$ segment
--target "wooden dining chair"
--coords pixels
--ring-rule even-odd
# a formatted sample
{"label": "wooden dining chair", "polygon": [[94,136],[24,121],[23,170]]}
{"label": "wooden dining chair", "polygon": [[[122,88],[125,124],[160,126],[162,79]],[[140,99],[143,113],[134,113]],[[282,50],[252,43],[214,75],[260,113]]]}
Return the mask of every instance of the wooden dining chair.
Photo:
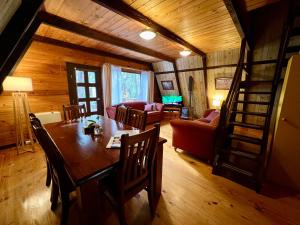
{"label": "wooden dining chair", "polygon": [[62,204],[61,225],[67,225],[70,203],[69,197],[70,193],[74,191],[75,187],[70,179],[68,174],[64,166],[64,162],[62,157],[59,152],[56,146],[53,142],[44,128],[40,126],[36,123],[33,123],[33,128],[36,134],[40,144],[42,148],[46,154],[49,160],[50,164],[52,168],[52,177],[51,206],[51,210],[55,210],[57,206],[58,197],[60,197]]}
{"label": "wooden dining chair", "polygon": [[[46,180],[46,186],[49,187],[51,183],[51,172],[52,174],[50,163],[48,158],[46,154],[45,156],[47,169]],[[29,113],[29,117],[31,125],[32,127],[34,123],[35,124],[38,126],[42,127],[42,125],[40,121],[35,115],[34,113]],[[33,131],[36,141],[37,139],[37,133],[36,135],[34,128]]]}
{"label": "wooden dining chair", "polygon": [[124,225],[126,224],[125,215],[124,204],[145,188],[148,193],[148,199],[151,215],[154,216],[155,209],[154,202],[154,166],[156,151],[156,147],[159,137],[160,125],[155,123],[154,128],[133,136],[122,135],[121,139],[120,158],[119,166],[114,174],[110,177],[102,182],[105,192],[110,200],[116,203],[120,224]]}
{"label": "wooden dining chair", "polygon": [[141,130],[145,130],[147,117],[147,111],[138,110],[136,109],[130,109],[132,108],[128,109],[127,121],[126,124],[133,127],[137,128]]}
{"label": "wooden dining chair", "polygon": [[63,105],[64,120],[67,121],[71,120],[75,120],[81,117],[86,117],[86,113],[87,115],[85,104],[81,105],[67,105],[69,106]]}
{"label": "wooden dining chair", "polygon": [[126,124],[127,122],[127,117],[129,108],[127,107],[122,106],[118,106],[116,110],[116,113],[115,120],[122,123]]}

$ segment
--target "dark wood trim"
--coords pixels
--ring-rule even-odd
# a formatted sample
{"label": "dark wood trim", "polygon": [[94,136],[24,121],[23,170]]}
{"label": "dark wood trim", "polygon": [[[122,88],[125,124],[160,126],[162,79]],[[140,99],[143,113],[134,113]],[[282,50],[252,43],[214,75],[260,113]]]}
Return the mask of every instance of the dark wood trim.
{"label": "dark wood trim", "polygon": [[0,150],[6,150],[10,148],[16,147],[16,143],[12,143],[14,144],[9,144],[1,146],[0,145]]}
{"label": "dark wood trim", "polygon": [[137,52],[157,58],[168,61],[173,62],[174,58],[164,54],[142,46],[136,44],[128,41],[108,34],[88,27],[72,21],[63,18],[43,11],[38,15],[44,23],[57,28],[71,32],[77,34],[96,40],[105,42],[116,46]]}
{"label": "dark wood trim", "polygon": [[[272,64],[276,64],[277,60],[262,60],[260,61],[256,61],[252,62],[252,65]],[[225,64],[225,65],[207,66],[206,70],[222,68],[227,67],[235,67],[238,65],[236,64]],[[196,68],[186,69],[178,70],[179,74],[181,72],[185,72],[200,71],[205,69],[202,67],[198,67],[200,68]],[[155,75],[159,75],[163,74],[174,73],[174,71],[164,71],[162,72],[154,72]],[[247,63],[243,64],[246,65],[247,65]]]}
{"label": "dark wood trim", "polygon": [[138,70],[130,68],[121,68],[121,71],[124,72],[130,73],[141,74],[141,70]]}
{"label": "dark wood trim", "polygon": [[206,56],[204,56],[202,57],[203,69],[204,81],[205,85],[206,101],[206,107],[209,108],[209,104],[208,93],[208,88],[207,73],[207,60]]}
{"label": "dark wood trim", "polygon": [[176,62],[173,62],[173,64],[174,72],[177,84],[178,90],[179,95],[182,95],[180,83],[178,73]]}
{"label": "dark wood trim", "polygon": [[74,44],[67,42],[62,41],[38,35],[34,35],[33,38],[33,40],[39,42],[54,45],[65,48],[67,48],[80,51],[105,57],[109,57],[136,63],[143,65],[146,65],[149,69],[151,63],[131,58],[124,56],[111,53],[96,49],[83,46]]}
{"label": "dark wood trim", "polygon": [[144,15],[137,10],[128,5],[124,2],[120,0],[93,0],[93,1],[106,8],[118,14],[128,18],[132,19],[141,23],[151,28],[156,32],[160,34],[171,41],[178,43],[183,46],[184,46],[192,51],[197,54],[202,55],[200,56],[205,56],[206,54],[198,48],[189,43],[171,31],[162,26]]}
{"label": "dark wood trim", "polygon": [[0,36],[0,47],[1,51],[0,58],[0,86],[2,86],[2,83],[6,76],[10,74],[18,63],[27,49],[30,45],[32,37],[38,28],[41,22],[37,17],[38,12],[39,12],[43,4],[44,0],[23,0],[20,6],[3,31]]}
{"label": "dark wood trim", "polygon": [[246,44],[248,49],[252,49],[252,43],[249,36],[250,36],[249,32],[250,28],[250,18],[246,8],[245,2],[240,0],[223,0],[224,3],[230,15],[237,30],[240,35],[241,39],[246,39]]}

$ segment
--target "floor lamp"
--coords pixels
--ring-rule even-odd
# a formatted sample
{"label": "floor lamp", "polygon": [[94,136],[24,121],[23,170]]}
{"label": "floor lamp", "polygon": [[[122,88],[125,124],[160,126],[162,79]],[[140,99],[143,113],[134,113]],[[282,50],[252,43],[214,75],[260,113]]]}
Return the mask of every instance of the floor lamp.
{"label": "floor lamp", "polygon": [[[28,115],[29,111],[29,107],[28,100],[26,92],[33,90],[32,86],[32,82],[31,78],[23,77],[19,77],[7,76],[3,83],[3,91],[13,91],[12,95],[13,99],[13,106],[15,123],[16,133],[16,145],[18,154],[29,151],[32,152],[34,151],[34,145],[32,133]],[[29,139],[25,139],[26,131],[27,131]],[[27,144],[31,145],[30,148],[25,148],[30,146],[24,146]]]}

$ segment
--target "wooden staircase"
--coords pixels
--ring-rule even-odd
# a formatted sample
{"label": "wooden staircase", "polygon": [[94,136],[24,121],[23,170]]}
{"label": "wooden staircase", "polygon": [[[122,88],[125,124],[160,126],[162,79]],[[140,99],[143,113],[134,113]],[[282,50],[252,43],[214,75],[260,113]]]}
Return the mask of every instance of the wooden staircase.
{"label": "wooden staircase", "polygon": [[[244,70],[245,40],[242,41],[239,61],[230,90],[227,97],[226,101],[222,104],[220,116],[220,121],[217,133],[217,140],[215,148],[215,156],[213,164],[213,174],[224,176],[250,187],[259,192],[263,182],[264,175],[270,152],[268,149],[270,126],[271,126],[272,114],[276,114],[276,108],[273,110],[275,100],[279,85],[282,80],[282,70],[287,64],[288,58],[294,53],[298,53],[300,49],[300,45],[292,45],[292,39],[296,36],[300,36],[300,14],[294,1],[291,5],[287,21],[282,34],[277,60],[275,72],[273,80],[251,80],[251,74],[247,74],[251,69],[246,70],[246,76],[242,74]],[[295,26],[294,23],[299,18],[299,26]]]}

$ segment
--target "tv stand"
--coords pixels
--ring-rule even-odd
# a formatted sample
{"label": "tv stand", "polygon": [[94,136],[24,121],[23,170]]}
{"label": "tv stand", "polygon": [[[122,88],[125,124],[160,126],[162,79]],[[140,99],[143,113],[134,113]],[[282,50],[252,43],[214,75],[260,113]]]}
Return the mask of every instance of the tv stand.
{"label": "tv stand", "polygon": [[182,106],[181,104],[165,104],[164,107],[164,111],[172,112],[177,111],[179,111],[180,113]]}

